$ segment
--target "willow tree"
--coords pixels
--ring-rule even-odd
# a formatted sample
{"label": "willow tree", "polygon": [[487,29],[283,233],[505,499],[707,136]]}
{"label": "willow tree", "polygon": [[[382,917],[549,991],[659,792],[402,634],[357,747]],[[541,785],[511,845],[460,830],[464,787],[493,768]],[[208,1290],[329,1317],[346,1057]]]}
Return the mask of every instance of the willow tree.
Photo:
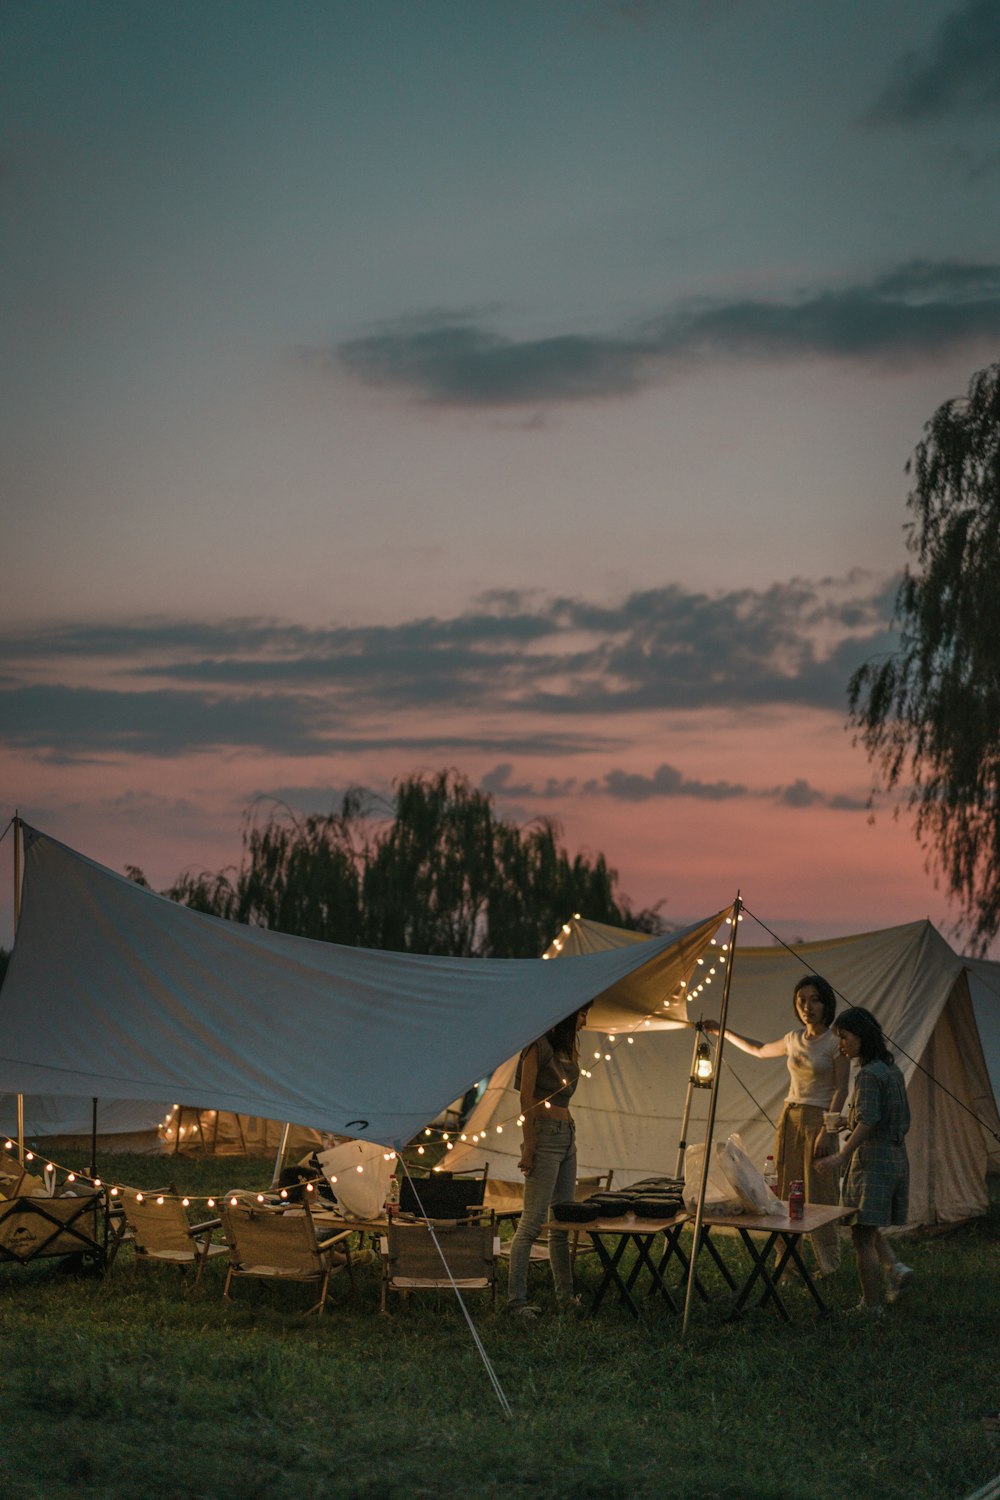
{"label": "willow tree", "polygon": [[899,788],[914,817],[915,833],[959,908],[958,930],[981,952],[1000,929],[1000,363],[973,376],[966,397],[946,401],[931,418],[906,470],[914,479],[907,503],[915,518],[907,526],[907,546],[912,556],[895,599],[895,617],[900,633],[898,650],[857,670],[849,685],[850,716],[875,767],[874,794]]}
{"label": "willow tree", "polygon": [[601,855],[571,854],[560,845],[558,826],[545,819],[523,828],[497,814],[492,798],[455,771],[401,779],[390,806],[357,789],[347,794],[336,812],[299,817],[281,803],[254,802],[244,818],[242,859],[238,868],[182,875],[165,894],[201,911],[297,935],[360,946],[439,955],[510,957],[537,956],[574,911],[595,920],[649,932],[661,930],[655,910],[633,911],[627,899],[617,893],[617,875]]}

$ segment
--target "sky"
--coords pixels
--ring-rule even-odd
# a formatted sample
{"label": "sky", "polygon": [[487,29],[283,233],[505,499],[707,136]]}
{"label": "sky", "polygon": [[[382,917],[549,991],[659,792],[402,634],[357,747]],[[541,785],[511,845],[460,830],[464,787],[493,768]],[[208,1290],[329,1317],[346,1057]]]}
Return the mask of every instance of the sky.
{"label": "sky", "polygon": [[[457,767],[518,822],[554,817],[570,850],[603,851],[631,902],[681,923],[742,897],[767,929],[789,942],[930,917],[948,931],[954,918],[906,821],[885,798],[868,807],[872,771],[847,722],[847,681],[858,664],[893,647],[893,594],[906,559],[906,463],[933,411],[999,355],[1000,322],[1000,7],[990,0],[328,0],[14,1],[0,9],[0,408],[4,560],[0,607],[0,816],[24,819],[114,869],[138,864],[153,884],[239,861],[242,814],[255,797],[278,798],[296,812],[329,810],[356,785],[385,797],[400,776]],[[11,879],[0,880],[0,944],[12,937]]]}

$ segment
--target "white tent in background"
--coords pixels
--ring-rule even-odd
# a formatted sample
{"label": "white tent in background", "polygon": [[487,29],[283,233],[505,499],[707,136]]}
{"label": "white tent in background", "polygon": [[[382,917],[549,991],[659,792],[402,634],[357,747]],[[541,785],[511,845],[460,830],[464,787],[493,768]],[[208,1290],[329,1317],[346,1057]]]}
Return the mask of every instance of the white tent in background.
{"label": "white tent in background", "polygon": [[[101,1153],[178,1154],[189,1156],[263,1156],[273,1158],[283,1137],[283,1122],[227,1111],[122,1099],[97,1099],[97,1151]],[[24,1100],[25,1141],[51,1157],[71,1151],[89,1150],[93,1138],[94,1106],[93,1099],[32,1094]],[[330,1146],[334,1137],[318,1130],[292,1125],[286,1144],[286,1153],[294,1157]],[[17,1131],[17,1095],[0,1095],[0,1134],[13,1139]]]}
{"label": "white tent in background", "polygon": [[[728,1022],[735,1030],[764,1041],[779,1037],[796,1025],[792,1004],[793,984],[808,969],[824,975],[849,1004],[862,1004],[874,1012],[889,1037],[906,1080],[913,1119],[908,1144],[911,1167],[910,1223],[953,1222],[983,1213],[988,1205],[987,1170],[1000,1166],[1000,1147],[988,1131],[1000,1129],[997,1109],[970,1000],[965,965],[928,921],[922,921],[881,931],[800,945],[795,955],[780,947],[736,947]],[[619,1039],[609,1046],[607,1031],[592,1043],[591,1077],[582,1080],[574,1100],[580,1176],[600,1175],[613,1167],[616,1185],[674,1172],[692,1050],[691,1033],[651,1032],[639,1027],[630,1044]],[[761,1161],[769,1150],[788,1081],[785,1061],[759,1061],[730,1046],[725,1047],[714,1138],[738,1131],[751,1157]],[[515,1121],[519,1111],[512,1060],[498,1067],[464,1130],[483,1139],[456,1146],[448,1165],[456,1169],[490,1162],[490,1178],[518,1183],[519,1130],[496,1134],[496,1125]],[[557,956],[636,942],[636,934],[574,920]],[[697,975],[714,981],[688,1000],[691,1019],[717,1017],[721,1008],[721,975],[709,976],[711,949]],[[703,1140],[708,1093],[696,1091],[693,1117],[686,1135],[689,1142]],[[961,1105],[987,1124],[985,1130]]]}
{"label": "white tent in background", "polygon": [[0,1086],[12,1093],[158,1102],[166,1099],[289,1121],[395,1147],[408,1140],[476,1078],[483,1076],[528,1040],[589,1001],[600,1024],[624,1025],[653,1013],[672,1021],[684,1016],[683,981],[722,920],[717,914],[681,933],[553,964],[537,960],[455,959],[351,949],[230,923],[175,905],[26,827],[24,892],[16,941],[0,997]]}

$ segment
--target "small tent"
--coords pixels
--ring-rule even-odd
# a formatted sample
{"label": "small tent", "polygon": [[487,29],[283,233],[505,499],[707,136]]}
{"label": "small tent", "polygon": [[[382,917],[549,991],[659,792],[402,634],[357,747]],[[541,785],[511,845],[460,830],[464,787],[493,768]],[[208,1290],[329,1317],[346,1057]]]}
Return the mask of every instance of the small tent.
{"label": "small tent", "polygon": [[[848,1004],[863,1004],[880,1019],[906,1078],[913,1119],[908,1144],[911,1167],[910,1223],[956,1222],[987,1210],[986,1172],[999,1156],[994,1132],[1000,1125],[970,998],[965,965],[929,922],[921,921],[885,930],[800,945],[795,954],[779,947],[742,947],[743,923],[733,965],[729,1020],[731,1028],[761,1040],[775,1039],[796,1026],[791,997],[796,979],[809,970],[826,976]],[[573,1103],[580,1176],[599,1175],[613,1169],[616,1184],[674,1173],[692,1055],[691,1031],[649,1031],[640,1026],[629,1041],[615,1032],[585,1033],[584,1064],[592,1075],[582,1080]],[[787,1086],[784,1060],[758,1061],[727,1044],[719,1086],[715,1139],[737,1131],[755,1161],[767,1155]],[[468,1139],[451,1153],[449,1167],[469,1167],[490,1161],[490,1178],[518,1182],[519,1131],[496,1133],[496,1125],[517,1120],[513,1058],[495,1071],[480,1102],[463,1129]],[[688,983],[690,1018],[717,1018],[721,1008],[721,970],[714,973],[710,946]],[[635,934],[574,920],[553,957],[635,941]],[[708,1093],[696,1090],[688,1141],[703,1140]]]}

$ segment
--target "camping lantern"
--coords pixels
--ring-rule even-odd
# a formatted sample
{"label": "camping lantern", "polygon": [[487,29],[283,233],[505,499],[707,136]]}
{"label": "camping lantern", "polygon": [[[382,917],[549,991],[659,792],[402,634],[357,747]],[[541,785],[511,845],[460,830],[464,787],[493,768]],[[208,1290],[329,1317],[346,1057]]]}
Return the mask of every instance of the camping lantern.
{"label": "camping lantern", "polygon": [[709,1042],[702,1036],[697,1043],[693,1070],[690,1081],[695,1088],[711,1088],[714,1075],[714,1063]]}

